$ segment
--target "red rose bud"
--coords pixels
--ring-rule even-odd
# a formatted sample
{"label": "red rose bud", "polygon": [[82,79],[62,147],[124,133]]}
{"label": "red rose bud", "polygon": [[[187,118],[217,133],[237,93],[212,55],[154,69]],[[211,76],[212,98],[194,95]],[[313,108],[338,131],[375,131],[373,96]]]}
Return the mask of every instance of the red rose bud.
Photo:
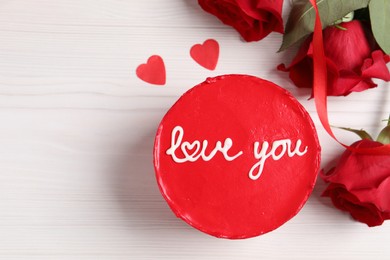
{"label": "red rose bud", "polygon": [[[386,155],[378,155],[358,154],[347,149],[342,155],[337,165],[326,174],[322,174],[322,178],[326,181],[331,183],[324,192],[323,196],[330,197],[335,207],[341,210],[349,212],[353,218],[370,226],[374,226],[381,225],[385,220],[390,219],[390,154]],[[382,146],[383,144],[375,141],[367,140],[361,140],[352,144],[352,147],[362,148],[366,148]]]}
{"label": "red rose bud", "polygon": [[354,71],[358,73],[365,59],[370,56],[371,48],[361,24],[359,21],[353,21],[347,23],[339,24],[346,29],[344,30],[333,26],[328,28],[323,31],[324,49],[326,57],[336,65],[339,70]]}
{"label": "red rose bud", "polygon": [[[353,92],[358,92],[378,86],[371,79],[376,78],[386,81],[390,81],[390,72],[386,65],[390,60],[390,56],[385,54],[379,49],[375,49],[375,45],[371,44],[374,40],[371,32],[365,30],[361,22],[356,20],[346,23],[342,23],[338,26],[345,28],[345,31],[334,26],[328,27],[323,31],[323,35],[324,47],[327,65],[328,77],[328,96],[345,96]],[[286,68],[283,64],[279,65],[277,69],[288,72],[291,79],[297,87],[304,88],[312,88],[313,80],[313,54],[312,37],[309,37],[303,44],[290,66]]]}
{"label": "red rose bud", "polygon": [[199,5],[206,11],[214,15],[224,23],[236,29],[246,41],[259,41],[273,31],[283,33],[283,23],[281,15],[283,0],[198,0]]}

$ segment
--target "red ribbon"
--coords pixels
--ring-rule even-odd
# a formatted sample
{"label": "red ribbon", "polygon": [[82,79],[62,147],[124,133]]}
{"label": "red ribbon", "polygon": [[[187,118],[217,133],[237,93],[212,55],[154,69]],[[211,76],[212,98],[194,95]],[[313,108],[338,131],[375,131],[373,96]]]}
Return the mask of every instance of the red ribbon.
{"label": "red ribbon", "polygon": [[390,144],[385,145],[371,148],[359,148],[351,147],[342,143],[337,139],[332,130],[330,126],[328,117],[327,108],[327,74],[326,59],[324,51],[322,30],[322,26],[321,22],[318,8],[315,0],[310,0],[310,3],[313,5],[316,15],[314,30],[313,35],[313,73],[314,77],[313,84],[313,94],[315,102],[317,113],[322,124],[325,129],[330,136],[335,140],[346,148],[354,152],[375,155],[390,155]]}

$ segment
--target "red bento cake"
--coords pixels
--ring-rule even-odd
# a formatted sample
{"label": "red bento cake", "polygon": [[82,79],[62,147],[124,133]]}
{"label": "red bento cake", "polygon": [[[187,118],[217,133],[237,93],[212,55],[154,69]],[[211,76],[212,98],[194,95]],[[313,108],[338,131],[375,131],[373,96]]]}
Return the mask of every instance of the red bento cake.
{"label": "red bento cake", "polygon": [[211,78],[187,91],[168,111],[159,125],[155,140],[154,151],[154,164],[158,185],[163,196],[174,213],[192,226],[208,234],[218,237],[234,239],[254,237],[276,229],[297,214],[307,200],[313,189],[320,163],[320,148],[315,128],[309,115],[299,102],[285,90],[271,82],[253,76],[243,75],[226,75]]}

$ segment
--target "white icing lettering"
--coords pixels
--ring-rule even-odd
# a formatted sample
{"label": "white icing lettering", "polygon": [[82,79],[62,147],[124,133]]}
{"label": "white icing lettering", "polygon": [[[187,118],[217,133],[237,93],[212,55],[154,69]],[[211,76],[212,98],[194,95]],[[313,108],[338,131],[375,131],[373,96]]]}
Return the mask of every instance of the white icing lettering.
{"label": "white icing lettering", "polygon": [[[201,144],[201,142],[197,140],[191,143],[187,141],[183,142],[184,133],[184,129],[180,126],[176,126],[173,130],[171,136],[171,144],[170,148],[166,152],[166,154],[171,156],[173,160],[177,163],[194,162],[201,158],[205,161],[209,161],[215,156],[217,152],[221,153],[227,161],[232,161],[243,154],[242,150],[232,157],[228,154],[229,150],[233,147],[233,142],[231,138],[226,138],[223,145],[221,141],[217,141],[215,146],[213,150],[207,155],[206,150],[208,146],[208,141],[204,140]],[[185,157],[180,158],[176,155],[176,151],[179,147]]]}
{"label": "white icing lettering", "polygon": [[[233,140],[230,138],[226,138],[223,143],[221,141],[217,141],[214,148],[207,154],[206,149],[208,148],[209,144],[207,140],[200,141],[196,140],[192,142],[184,141],[184,130],[181,126],[177,126],[172,130],[171,137],[171,144],[169,149],[167,149],[166,154],[171,156],[174,162],[179,163],[194,162],[200,159],[204,161],[210,161],[219,151],[227,161],[233,161],[244,153],[241,151],[232,156],[228,154],[233,145]],[[260,142],[254,142],[253,155],[257,161],[252,167],[249,172],[249,179],[256,180],[261,176],[266,162],[268,158],[272,158],[275,161],[277,161],[287,154],[288,157],[301,156],[305,155],[308,150],[308,145],[301,149],[302,143],[300,139],[297,140],[293,149],[291,139],[280,139],[272,142],[272,146],[268,141],[264,141],[260,148]],[[183,157],[178,156],[176,153],[177,150],[182,151]]]}
{"label": "white icing lettering", "polygon": [[[297,141],[294,149],[291,148],[292,143],[290,139],[283,139],[281,140],[273,141],[271,150],[268,153],[269,143],[266,141],[263,142],[261,150],[259,152],[259,142],[254,142],[254,154],[255,158],[259,160],[256,164],[253,165],[249,172],[249,176],[252,180],[256,180],[259,178],[263,171],[266,160],[270,157],[276,161],[280,159],[284,156],[287,150],[287,154],[290,158],[296,155],[298,156],[302,156],[307,153],[308,148],[306,145],[303,151],[300,151],[300,149],[302,142],[299,138]],[[277,155],[277,150],[281,147],[281,151]]]}

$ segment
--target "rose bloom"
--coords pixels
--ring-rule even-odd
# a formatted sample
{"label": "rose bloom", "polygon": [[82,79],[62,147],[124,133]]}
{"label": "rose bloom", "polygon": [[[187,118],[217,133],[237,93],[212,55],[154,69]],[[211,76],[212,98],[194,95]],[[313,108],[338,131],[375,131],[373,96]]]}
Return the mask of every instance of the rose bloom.
{"label": "rose bloom", "polygon": [[[326,181],[330,183],[326,190],[324,191],[323,196],[330,197],[335,207],[341,210],[349,212],[353,218],[370,226],[374,226],[381,225],[386,219],[390,219],[390,154],[386,155],[369,155],[346,150],[342,155],[336,167],[332,169],[326,174],[322,174],[322,178]],[[366,148],[382,146],[379,142],[367,140],[361,140],[352,144],[352,147],[361,148]]]}
{"label": "rose bloom", "polygon": [[283,0],[198,0],[199,5],[206,11],[214,15],[224,23],[235,28],[246,41],[259,41],[273,31],[283,33],[283,23],[281,15]]}
{"label": "rose bloom", "polygon": [[[354,20],[346,23],[342,23],[339,25],[347,30],[344,30],[331,26],[323,30],[323,34],[324,48],[326,59],[328,75],[328,87],[327,91],[329,96],[345,96],[353,92],[358,92],[378,86],[371,79],[376,78],[386,81],[390,81],[390,75],[389,70],[386,65],[390,60],[390,56],[384,54],[376,45],[372,33],[364,28],[363,24],[360,21]],[[279,70],[289,72],[289,76],[296,86],[302,88],[312,88],[313,76],[313,52],[312,37],[309,37],[302,45],[296,56],[287,68],[282,64],[278,66]]]}

